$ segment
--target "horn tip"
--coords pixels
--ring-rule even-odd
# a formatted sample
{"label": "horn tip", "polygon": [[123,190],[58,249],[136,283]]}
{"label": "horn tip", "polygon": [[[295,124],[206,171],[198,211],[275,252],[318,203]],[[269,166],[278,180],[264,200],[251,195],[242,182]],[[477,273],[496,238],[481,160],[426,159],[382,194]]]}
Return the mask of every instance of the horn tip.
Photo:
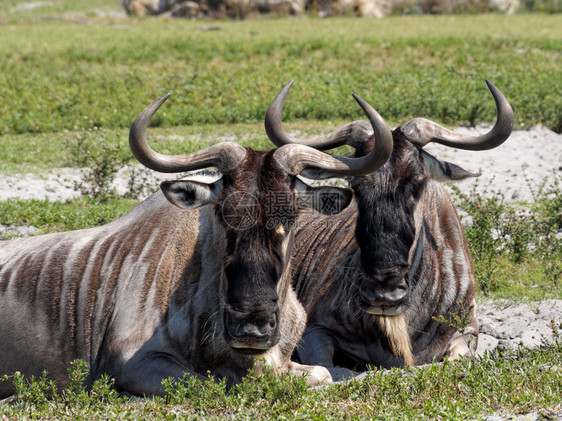
{"label": "horn tip", "polygon": [[490,91],[495,92],[493,91],[498,91],[497,87],[488,79],[485,79],[485,81]]}
{"label": "horn tip", "polygon": [[291,79],[289,83],[284,86],[275,98],[271,104],[272,106],[274,103],[281,102],[281,106],[284,101],[290,90],[294,82],[294,79]]}
{"label": "horn tip", "polygon": [[165,101],[169,100],[168,99],[171,95],[171,93],[167,93],[159,98],[153,102],[153,105],[156,105],[158,109]]}
{"label": "horn tip", "polygon": [[360,96],[354,93],[352,93],[352,96],[363,109],[366,103]]}

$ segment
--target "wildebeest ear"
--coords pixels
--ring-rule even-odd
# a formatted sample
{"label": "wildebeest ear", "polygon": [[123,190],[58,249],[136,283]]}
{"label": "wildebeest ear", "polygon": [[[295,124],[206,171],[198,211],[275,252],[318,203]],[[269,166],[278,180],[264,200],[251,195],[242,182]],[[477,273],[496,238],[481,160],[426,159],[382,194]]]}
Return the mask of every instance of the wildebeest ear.
{"label": "wildebeest ear", "polygon": [[212,183],[208,184],[196,181],[183,180],[171,181],[165,181],[161,183],[161,188],[168,201],[181,208],[194,208],[202,206],[217,200],[223,186],[222,178]]}
{"label": "wildebeest ear", "polygon": [[297,178],[297,201],[299,209],[312,209],[324,215],[334,215],[339,213],[345,209],[351,202],[353,194],[351,189],[337,187],[327,186],[312,187],[305,183],[301,180]]}
{"label": "wildebeest ear", "polygon": [[437,181],[456,181],[463,180],[470,177],[479,177],[482,173],[473,173],[466,170],[455,164],[445,161],[441,161],[425,151],[421,150],[421,156],[426,170],[431,178]]}

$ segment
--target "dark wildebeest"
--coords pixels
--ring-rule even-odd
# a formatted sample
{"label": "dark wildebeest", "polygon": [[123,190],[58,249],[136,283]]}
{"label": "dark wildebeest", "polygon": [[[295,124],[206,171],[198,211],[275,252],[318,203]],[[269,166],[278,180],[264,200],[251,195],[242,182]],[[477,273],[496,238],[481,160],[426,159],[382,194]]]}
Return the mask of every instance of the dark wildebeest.
{"label": "dark wildebeest", "polygon": [[[477,342],[478,328],[474,312],[467,314],[474,305],[475,287],[473,266],[460,220],[448,194],[440,181],[462,180],[467,177],[477,176],[451,163],[440,161],[422,149],[429,141],[461,149],[484,150],[497,147],[509,137],[513,124],[513,112],[507,100],[493,84],[487,82],[496,103],[498,115],[495,125],[487,134],[474,137],[454,133],[428,120],[414,118],[393,131],[394,148],[390,160],[379,170],[370,174],[348,178],[355,196],[351,205],[339,215],[327,216],[302,215],[295,238],[292,266],[294,288],[307,313],[308,319],[307,328],[297,349],[299,362],[330,367],[341,365],[351,368],[363,369],[368,365],[387,367],[427,363],[447,356],[456,357],[474,351]],[[304,144],[322,149],[348,144],[355,148],[357,156],[363,156],[379,142],[378,135],[372,135],[365,122],[357,121],[345,126],[331,144],[310,140]],[[267,114],[266,125],[270,139],[279,147],[295,142],[282,129],[280,115],[289,84],[275,100]],[[467,315],[467,325],[459,331],[453,327],[456,315],[461,319]]]}
{"label": "dark wildebeest", "polygon": [[[145,136],[150,119],[168,96],[164,96],[145,109],[133,123],[130,134],[130,147],[136,159],[153,170],[173,173],[217,166],[223,177],[211,180],[196,178],[163,182],[161,189],[118,220],[101,227],[0,242],[0,375],[20,372],[27,376],[40,376],[44,369],[61,387],[68,383],[67,368],[74,359],[85,359],[89,368],[88,385],[104,373],[114,377],[117,389],[135,394],[163,394],[162,378],[183,378],[184,372],[203,377],[208,372],[236,383],[253,366],[259,374],[263,360],[276,372],[309,373],[308,380],[311,384],[331,379],[325,368],[304,366],[290,362],[290,356],[305,327],[306,315],[291,287],[288,269],[294,234],[293,227],[299,208],[314,207],[321,211],[336,212],[350,204],[351,190],[332,188],[312,188],[296,177],[305,169],[315,169],[321,174],[365,174],[383,165],[390,155],[393,142],[387,142],[362,159],[339,158],[303,145],[289,145],[267,152],[257,152],[231,142],[220,143],[187,155],[167,156],[155,152],[148,146]],[[10,381],[0,382],[0,399],[15,392]],[[331,209],[322,208],[325,195],[330,197]],[[271,224],[282,213],[284,224]]]}

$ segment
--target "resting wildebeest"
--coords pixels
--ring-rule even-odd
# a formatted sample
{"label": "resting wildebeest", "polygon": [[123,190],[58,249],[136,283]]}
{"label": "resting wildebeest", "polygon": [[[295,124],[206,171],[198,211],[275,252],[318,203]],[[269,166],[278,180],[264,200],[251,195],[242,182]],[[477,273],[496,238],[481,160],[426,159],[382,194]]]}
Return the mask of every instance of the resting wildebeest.
{"label": "resting wildebeest", "polygon": [[[101,227],[0,242],[0,375],[20,372],[27,376],[40,376],[44,369],[63,387],[68,381],[66,369],[74,359],[83,359],[89,364],[89,385],[103,373],[113,376],[117,389],[135,394],[163,394],[162,378],[182,378],[185,372],[201,377],[210,372],[233,383],[239,381],[259,361],[265,361],[275,372],[308,373],[310,384],[331,378],[325,368],[302,366],[289,361],[291,354],[304,329],[306,316],[290,285],[288,265],[293,243],[294,222],[300,208],[313,207],[322,212],[338,212],[350,203],[351,190],[328,187],[312,188],[296,177],[302,170],[314,169],[321,174],[365,174],[383,165],[391,154],[392,141],[382,145],[364,158],[339,158],[303,145],[289,145],[267,152],[254,151],[231,142],[219,143],[188,155],[168,156],[157,153],[148,146],[145,135],[150,119],[168,97],[164,96],[145,109],[133,123],[130,133],[130,149],[140,162],[153,170],[174,173],[216,166],[223,175],[220,179],[206,180],[195,177],[162,183],[161,189],[118,220]],[[0,382],[0,399],[14,393],[11,381]],[[330,198],[330,209],[322,206],[324,197]],[[284,224],[272,224],[281,213]]]}
{"label": "resting wildebeest", "polygon": [[[494,127],[485,135],[474,137],[456,134],[426,119],[412,119],[392,132],[394,146],[392,156],[382,168],[372,174],[347,178],[354,192],[354,202],[341,213],[333,216],[301,215],[295,239],[292,267],[293,286],[307,313],[307,327],[297,351],[300,363],[332,367],[336,364],[363,370],[368,365],[388,367],[427,363],[447,356],[454,357],[467,354],[476,347],[478,331],[477,322],[473,311],[467,319],[467,325],[459,331],[454,328],[455,318],[466,316],[475,303],[474,270],[460,220],[448,194],[440,181],[462,180],[467,177],[477,176],[451,163],[440,161],[422,149],[429,141],[461,149],[484,150],[497,147],[509,137],[513,124],[513,111],[504,96],[491,83],[487,82],[496,103],[498,116]],[[372,135],[365,122],[357,121],[342,128],[348,135],[334,136],[331,143],[312,140],[304,143],[322,150],[348,144],[356,148],[355,156],[363,156],[381,140],[377,135]],[[289,84],[275,100],[267,114],[268,137],[279,147],[296,142],[282,130],[280,115]]]}

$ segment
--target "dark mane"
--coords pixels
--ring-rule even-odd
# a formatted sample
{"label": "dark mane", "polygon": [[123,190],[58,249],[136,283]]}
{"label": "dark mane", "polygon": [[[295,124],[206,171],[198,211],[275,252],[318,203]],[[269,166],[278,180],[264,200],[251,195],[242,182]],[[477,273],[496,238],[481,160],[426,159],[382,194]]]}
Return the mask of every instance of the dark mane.
{"label": "dark mane", "polygon": [[415,237],[414,214],[415,207],[428,181],[428,177],[419,156],[419,151],[410,143],[395,132],[394,137],[394,149],[390,160],[380,169],[376,172],[363,177],[354,177],[351,181],[351,185],[355,193],[359,211],[357,224],[356,237],[361,251],[361,263],[366,273],[370,275],[380,275],[388,268],[400,264],[407,265],[408,253],[413,243]]}

